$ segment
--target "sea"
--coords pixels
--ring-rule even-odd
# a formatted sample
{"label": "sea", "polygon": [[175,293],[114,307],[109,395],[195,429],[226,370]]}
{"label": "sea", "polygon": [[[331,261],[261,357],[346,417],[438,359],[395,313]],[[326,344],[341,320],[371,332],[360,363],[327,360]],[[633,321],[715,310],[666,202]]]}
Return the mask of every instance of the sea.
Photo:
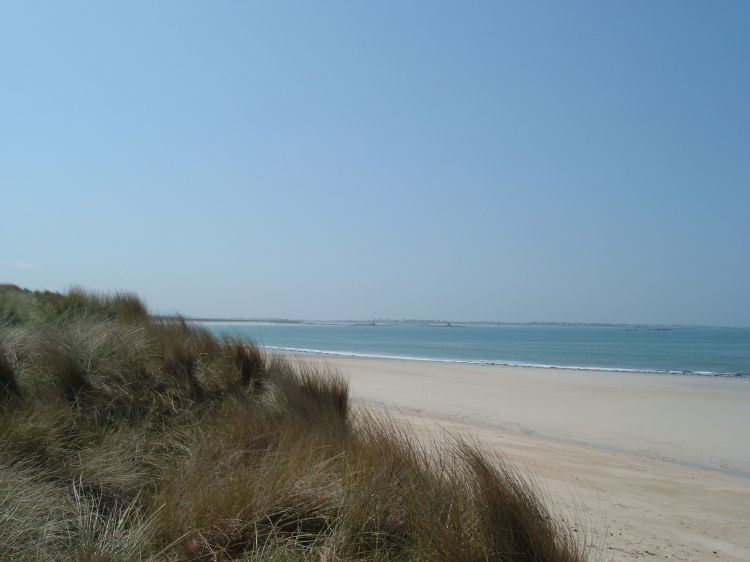
{"label": "sea", "polygon": [[709,376],[750,377],[750,328],[739,328],[664,326],[505,324],[482,325],[445,323],[423,324],[361,323],[291,323],[203,322],[204,326],[218,336],[232,336],[251,341],[272,350],[301,353],[494,365]]}

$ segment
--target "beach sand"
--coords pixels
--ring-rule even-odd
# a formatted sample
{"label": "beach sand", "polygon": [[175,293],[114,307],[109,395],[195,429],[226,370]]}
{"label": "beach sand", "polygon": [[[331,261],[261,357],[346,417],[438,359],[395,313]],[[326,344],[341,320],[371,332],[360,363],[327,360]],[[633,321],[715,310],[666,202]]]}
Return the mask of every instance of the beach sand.
{"label": "beach sand", "polygon": [[746,429],[750,428],[750,380],[691,376],[580,371],[305,355],[299,359],[327,365],[349,378],[353,398],[365,406],[387,409],[391,416],[408,420],[419,434],[435,438],[454,433],[478,439],[524,471],[538,479],[566,518],[577,518],[588,543],[600,548],[603,560],[667,559],[672,560],[750,560],[750,447]]}

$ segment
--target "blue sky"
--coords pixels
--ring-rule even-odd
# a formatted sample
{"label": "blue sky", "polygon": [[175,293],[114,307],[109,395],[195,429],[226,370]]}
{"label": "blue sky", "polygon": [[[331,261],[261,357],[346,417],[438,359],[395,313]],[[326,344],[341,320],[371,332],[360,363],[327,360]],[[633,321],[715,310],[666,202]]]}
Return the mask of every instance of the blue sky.
{"label": "blue sky", "polygon": [[513,321],[595,321],[750,325],[750,2],[581,2],[130,2],[19,2],[0,5],[0,191],[0,280],[35,288],[64,289],[73,284],[95,289],[127,289],[139,292],[154,309],[196,315],[313,318],[410,317]]}

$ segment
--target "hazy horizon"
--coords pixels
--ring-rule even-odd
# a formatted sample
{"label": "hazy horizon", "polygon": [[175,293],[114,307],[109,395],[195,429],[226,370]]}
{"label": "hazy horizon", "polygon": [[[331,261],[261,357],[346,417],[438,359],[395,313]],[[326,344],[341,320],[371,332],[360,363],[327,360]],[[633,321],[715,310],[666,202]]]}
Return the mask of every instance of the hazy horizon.
{"label": "hazy horizon", "polygon": [[156,312],[190,316],[313,319],[429,318],[468,321],[750,326],[750,72],[749,4],[745,2],[515,3],[269,3],[135,2],[117,6],[81,1],[44,6],[13,2],[0,8],[0,53],[5,86],[0,92],[0,183],[4,212],[0,227],[0,281],[35,289],[64,290],[70,286],[138,292]]}
{"label": "hazy horizon", "polygon": [[436,318],[412,318],[380,317],[358,318],[309,318],[275,317],[216,316],[186,315],[176,311],[163,311],[153,310],[152,314],[165,318],[178,316],[190,321],[194,321],[238,323],[296,323],[319,324],[392,323],[401,323],[405,325],[411,323],[439,323],[503,325],[552,325],[597,326],[658,327],[678,327],[750,329],[750,326],[740,325],[726,325],[667,323],[619,322],[597,322],[554,320],[540,320],[510,321],[486,319]]}

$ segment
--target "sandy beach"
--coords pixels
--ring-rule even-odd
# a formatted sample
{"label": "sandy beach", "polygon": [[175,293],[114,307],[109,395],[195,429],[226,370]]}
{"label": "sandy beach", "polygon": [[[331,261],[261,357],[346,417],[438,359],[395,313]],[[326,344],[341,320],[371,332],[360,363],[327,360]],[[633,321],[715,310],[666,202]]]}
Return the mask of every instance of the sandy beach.
{"label": "sandy beach", "polygon": [[449,433],[476,437],[517,466],[541,481],[560,510],[577,517],[589,544],[601,549],[603,560],[669,559],[674,560],[750,560],[750,448],[747,444],[746,429],[750,424],[750,380],[744,379],[485,366],[428,362],[303,355],[301,360],[325,364],[348,377],[353,397],[366,406],[388,409],[389,414],[407,419],[419,433],[437,437]]}

